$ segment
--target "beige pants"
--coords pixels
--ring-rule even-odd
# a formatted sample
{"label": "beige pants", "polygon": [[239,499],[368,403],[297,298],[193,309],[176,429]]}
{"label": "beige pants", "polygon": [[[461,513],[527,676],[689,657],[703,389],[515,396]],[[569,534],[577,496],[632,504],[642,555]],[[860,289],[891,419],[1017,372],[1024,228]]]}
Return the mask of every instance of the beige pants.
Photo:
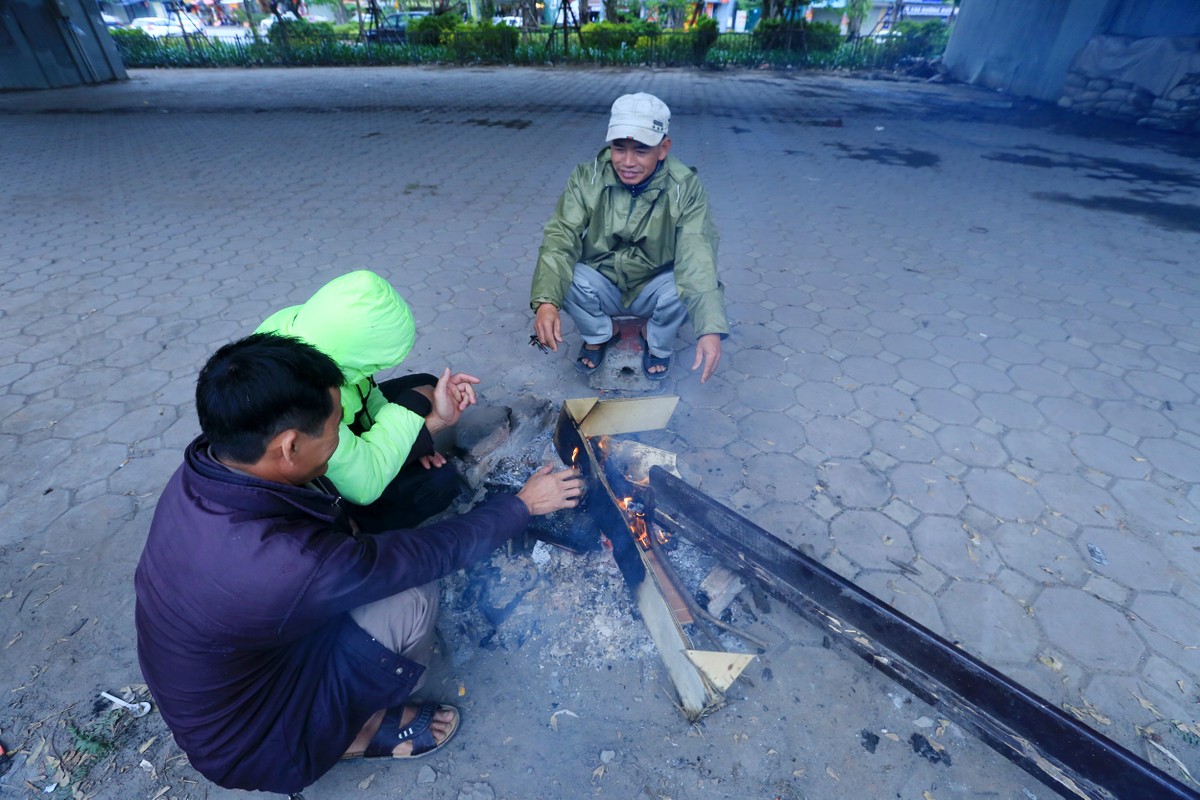
{"label": "beige pants", "polygon": [[[392,651],[416,663],[426,667],[430,664],[436,633],[436,623],[439,601],[439,586],[436,581],[420,587],[408,590],[355,609],[350,612],[352,620],[377,641]],[[425,679],[423,674],[415,688],[419,689]]]}

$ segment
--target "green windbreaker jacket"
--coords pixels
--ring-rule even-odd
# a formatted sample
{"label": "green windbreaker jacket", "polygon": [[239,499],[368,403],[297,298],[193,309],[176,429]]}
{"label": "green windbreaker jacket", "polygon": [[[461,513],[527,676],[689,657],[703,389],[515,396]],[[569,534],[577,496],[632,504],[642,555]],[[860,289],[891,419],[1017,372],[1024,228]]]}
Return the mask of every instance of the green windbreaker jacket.
{"label": "green windbreaker jacket", "polygon": [[621,290],[623,303],[629,304],[649,281],[664,270],[673,268],[677,290],[697,336],[729,333],[722,286],[717,277],[716,263],[718,236],[710,214],[706,193],[694,171],[669,155],[649,185],[636,199],[618,178],[612,167],[607,146],[591,161],[576,166],[550,220],[546,225],[532,284],[531,308],[547,301],[560,308],[571,283],[575,264],[582,261],[600,272]]}
{"label": "green windbreaker jacket", "polygon": [[[371,271],[359,270],[330,281],[303,304],[286,308],[267,318],[255,332],[295,336],[320,350],[338,363],[346,380],[341,389],[343,416],[337,447],[329,463],[326,475],[346,499],[361,506],[375,501],[398,473],[424,424],[423,417],[388,401],[370,379],[376,372],[399,365],[411,350],[415,339],[415,326],[409,306],[386,280]],[[348,426],[357,419],[364,432],[357,437]]]}

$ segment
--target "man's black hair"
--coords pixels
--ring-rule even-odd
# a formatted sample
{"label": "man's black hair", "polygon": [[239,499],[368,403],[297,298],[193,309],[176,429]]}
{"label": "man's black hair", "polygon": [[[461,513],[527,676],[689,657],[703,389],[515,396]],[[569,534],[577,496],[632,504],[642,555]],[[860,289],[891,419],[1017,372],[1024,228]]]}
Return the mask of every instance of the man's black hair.
{"label": "man's black hair", "polygon": [[196,390],[196,406],[202,431],[209,438],[214,456],[241,464],[254,464],[263,456],[270,441],[281,432],[292,428],[313,436],[320,434],[333,409],[329,388],[339,387],[344,379],[340,369],[334,360],[298,339],[270,334],[255,334],[221,347],[209,360],[199,374]]}

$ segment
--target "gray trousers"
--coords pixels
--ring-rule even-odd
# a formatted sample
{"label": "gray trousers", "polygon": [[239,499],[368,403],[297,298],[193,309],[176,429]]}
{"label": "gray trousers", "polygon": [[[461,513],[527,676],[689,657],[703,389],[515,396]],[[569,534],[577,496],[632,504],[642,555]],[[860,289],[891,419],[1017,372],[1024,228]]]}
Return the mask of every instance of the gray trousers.
{"label": "gray trousers", "polygon": [[679,327],[686,318],[686,309],[677,294],[673,271],[667,271],[651,280],[628,307],[622,305],[618,287],[590,266],[578,262],[574,268],[572,283],[563,302],[563,310],[572,318],[585,343],[595,345],[608,341],[613,335],[612,316],[634,316],[648,319],[646,334],[651,354],[660,358],[670,357]]}
{"label": "gray trousers", "polygon": [[[436,632],[436,622],[439,603],[439,584],[435,581],[420,587],[410,589],[352,610],[350,614],[353,621],[379,643],[396,653],[416,663],[427,667],[431,661]],[[419,689],[424,680],[425,673],[413,689]]]}

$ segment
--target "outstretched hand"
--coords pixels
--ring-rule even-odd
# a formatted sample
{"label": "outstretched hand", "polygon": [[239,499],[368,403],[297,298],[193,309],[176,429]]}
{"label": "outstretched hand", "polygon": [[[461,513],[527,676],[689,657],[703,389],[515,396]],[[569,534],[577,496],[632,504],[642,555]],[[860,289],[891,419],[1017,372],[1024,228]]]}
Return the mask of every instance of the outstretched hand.
{"label": "outstretched hand", "polygon": [[439,378],[433,392],[432,405],[432,413],[426,419],[431,432],[435,432],[453,425],[458,421],[462,413],[468,406],[477,403],[473,385],[480,383],[480,379],[464,373],[452,373],[447,366]]}
{"label": "outstretched hand", "polygon": [[695,371],[703,365],[704,368],[699,382],[705,383],[715,371],[717,365],[721,358],[721,339],[719,334],[705,334],[698,339],[695,351],[695,358],[691,370]]}
{"label": "outstretched hand", "polygon": [[538,340],[541,345],[557,353],[557,344],[563,342],[560,313],[558,308],[551,303],[541,303],[536,310],[535,319],[535,332]]}
{"label": "outstretched hand", "polygon": [[516,496],[524,502],[531,514],[535,516],[548,514],[563,509],[576,507],[583,492],[583,481],[578,470],[573,467],[554,473],[549,465],[536,470]]}

